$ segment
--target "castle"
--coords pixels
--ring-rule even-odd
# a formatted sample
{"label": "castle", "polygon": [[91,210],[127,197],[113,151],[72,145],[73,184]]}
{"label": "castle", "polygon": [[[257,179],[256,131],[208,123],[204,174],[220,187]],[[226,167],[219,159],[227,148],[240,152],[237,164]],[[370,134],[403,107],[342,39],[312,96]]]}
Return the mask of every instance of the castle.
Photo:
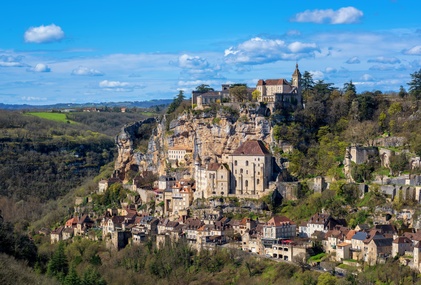
{"label": "castle", "polygon": [[[253,91],[259,91],[259,95],[257,99],[257,102],[266,104],[267,108],[272,112],[273,112],[283,107],[291,107],[295,109],[302,105],[301,82],[301,74],[298,68],[298,63],[292,75],[292,83],[283,78],[275,79],[258,80],[256,88],[247,88],[247,96],[248,100],[251,100]],[[228,84],[222,84],[222,88],[221,91],[210,91],[203,93],[193,90],[191,99],[192,103],[197,109],[201,109],[212,104],[219,104],[223,102],[232,102],[233,100],[230,95],[230,90],[231,86]]]}

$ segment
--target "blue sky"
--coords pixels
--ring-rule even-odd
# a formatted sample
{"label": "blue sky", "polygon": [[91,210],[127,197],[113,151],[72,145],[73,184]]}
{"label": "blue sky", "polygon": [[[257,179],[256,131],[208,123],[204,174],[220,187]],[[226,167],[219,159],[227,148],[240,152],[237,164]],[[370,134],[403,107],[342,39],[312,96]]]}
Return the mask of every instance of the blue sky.
{"label": "blue sky", "polygon": [[140,101],[173,97],[182,89],[188,95],[199,84],[208,84],[218,90],[223,83],[245,83],[254,87],[259,79],[285,78],[289,80],[297,62],[302,73],[310,70],[314,79],[332,83],[338,88],[351,80],[355,83],[359,92],[367,90],[398,91],[400,84],[406,88],[411,74],[421,69],[421,0],[323,1],[306,0],[289,2],[281,1],[158,1],[125,0],[115,1],[80,1],[40,1],[4,0],[1,6],[3,12],[0,18],[0,102],[8,104],[42,104],[123,101]]}

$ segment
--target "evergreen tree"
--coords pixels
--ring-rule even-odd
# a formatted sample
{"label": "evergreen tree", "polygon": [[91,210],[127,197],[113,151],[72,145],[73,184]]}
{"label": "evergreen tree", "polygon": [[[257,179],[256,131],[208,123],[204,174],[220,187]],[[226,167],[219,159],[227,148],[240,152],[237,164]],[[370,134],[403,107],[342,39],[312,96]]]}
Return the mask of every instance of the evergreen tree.
{"label": "evergreen tree", "polygon": [[421,69],[417,72],[413,72],[415,73],[410,74],[412,79],[408,84],[410,86],[409,90],[409,94],[415,98],[416,99],[421,99]]}
{"label": "evergreen tree", "polygon": [[82,283],[79,277],[78,276],[76,271],[74,267],[72,266],[68,274],[65,278],[63,283],[65,284],[63,285],[81,285]]}
{"label": "evergreen tree", "polygon": [[64,250],[64,244],[63,242],[59,242],[57,250],[54,253],[51,259],[48,263],[47,268],[47,275],[50,276],[54,276],[58,277],[59,280],[63,280],[66,275],[67,275],[68,269],[68,263]]}

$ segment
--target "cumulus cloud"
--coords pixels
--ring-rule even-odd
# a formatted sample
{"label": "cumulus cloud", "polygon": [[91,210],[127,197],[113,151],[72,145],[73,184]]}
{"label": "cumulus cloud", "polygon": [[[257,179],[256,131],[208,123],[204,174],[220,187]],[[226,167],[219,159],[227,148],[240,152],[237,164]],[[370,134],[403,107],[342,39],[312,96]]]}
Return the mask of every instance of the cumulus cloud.
{"label": "cumulus cloud", "polygon": [[46,72],[50,72],[51,70],[51,69],[48,65],[40,63],[35,66],[27,69],[27,71],[36,72],[41,72],[39,73]]}
{"label": "cumulus cloud", "polygon": [[24,37],[25,42],[30,43],[45,43],[56,42],[62,40],[64,37],[64,33],[61,27],[54,25],[56,24],[52,24],[46,26],[42,25],[38,27],[31,27],[25,32]]}
{"label": "cumulus cloud", "polygon": [[83,66],[79,66],[79,67],[73,70],[72,70],[71,74],[73,75],[86,76],[101,76],[105,75],[100,71],[92,68],[90,68]]}
{"label": "cumulus cloud", "polygon": [[314,57],[316,51],[320,51],[315,43],[311,43],[293,42],[288,44],[284,41],[279,39],[265,39],[258,37],[256,37],[239,44],[235,47],[231,47],[225,50],[225,60],[227,63],[240,64],[261,64],[279,61],[280,60],[297,60],[303,58]]}
{"label": "cumulus cloud", "polygon": [[181,68],[180,75],[183,78],[190,80],[220,79],[224,78],[219,72],[221,69],[221,67],[217,65],[213,65],[209,63],[207,59],[202,57],[196,56],[192,56],[187,54],[183,54],[178,58],[176,62],[171,61],[170,64]]}
{"label": "cumulus cloud", "polygon": [[322,24],[322,23],[339,24],[350,24],[358,22],[363,15],[363,12],[359,10],[354,7],[350,6],[351,7],[344,7],[337,10],[328,9],[324,10],[307,10],[303,12],[296,14],[292,21],[299,22],[308,22]]}
{"label": "cumulus cloud", "polygon": [[367,62],[379,63],[386,64],[395,64],[400,63],[400,60],[398,58],[394,57],[385,57],[381,56],[373,59],[369,59]]}
{"label": "cumulus cloud", "polygon": [[328,66],[325,70],[326,73],[331,74],[336,73],[339,71],[335,68],[329,67]]}
{"label": "cumulus cloud", "polygon": [[421,55],[421,45],[416,45],[418,46],[415,46],[407,50],[405,50],[404,49],[403,54],[410,55]]}
{"label": "cumulus cloud", "polygon": [[142,86],[135,84],[127,82],[115,81],[104,80],[100,82],[99,83],[99,87],[104,90],[110,91],[121,92],[130,92],[134,90],[134,89],[143,88]]}
{"label": "cumulus cloud", "polygon": [[347,60],[346,63],[349,64],[359,64],[360,62],[359,58],[355,56],[356,57],[353,57]]}
{"label": "cumulus cloud", "polygon": [[23,58],[24,57],[20,56],[1,55],[0,56],[0,67],[23,67],[28,66],[27,64],[23,63]]}
{"label": "cumulus cloud", "polygon": [[324,78],[324,73],[321,71],[309,71],[312,76],[313,80],[323,80]]}
{"label": "cumulus cloud", "polygon": [[360,78],[360,80],[365,81],[374,81],[374,77],[369,74],[363,74]]}
{"label": "cumulus cloud", "polygon": [[195,68],[193,69],[202,68],[207,68],[209,65],[208,61],[205,59],[198,56],[190,56],[186,54],[182,54],[178,59],[178,61],[177,63],[180,68]]}

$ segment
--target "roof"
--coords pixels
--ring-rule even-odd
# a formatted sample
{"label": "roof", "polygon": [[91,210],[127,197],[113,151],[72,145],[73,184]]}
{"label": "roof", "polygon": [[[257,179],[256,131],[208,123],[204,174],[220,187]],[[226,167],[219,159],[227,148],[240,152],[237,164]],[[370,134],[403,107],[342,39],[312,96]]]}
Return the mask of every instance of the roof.
{"label": "roof", "polygon": [[398,244],[412,244],[412,242],[408,237],[402,236],[401,237],[397,237],[394,241],[393,239],[393,243]]}
{"label": "roof", "polygon": [[357,232],[352,238],[352,239],[357,240],[363,241],[364,240],[367,238],[367,233],[363,232]]}
{"label": "roof", "polygon": [[295,223],[288,218],[284,216],[274,216],[265,224],[268,226],[276,226],[291,225],[295,225]]}
{"label": "roof", "polygon": [[310,219],[308,223],[311,224],[324,224],[332,217],[328,214],[316,213],[318,214],[313,215]]}
{"label": "roof", "polygon": [[208,165],[208,169],[206,170],[211,171],[217,171],[221,165],[220,163],[211,163]]}
{"label": "roof", "polygon": [[282,78],[278,79],[270,79],[264,80],[260,79],[257,84],[258,86],[265,85],[289,85],[289,82],[286,80]]}
{"label": "roof", "polygon": [[382,239],[373,239],[373,241],[377,247],[383,247],[392,246],[392,243],[393,239],[391,238],[384,238]]}
{"label": "roof", "polygon": [[260,156],[269,155],[271,154],[264,144],[261,140],[251,140],[245,142],[238,147],[231,155],[239,156],[240,155],[245,155]]}
{"label": "roof", "polygon": [[356,231],[354,230],[350,230],[347,234],[345,238],[347,239],[345,240],[351,240],[354,235],[355,235]]}

